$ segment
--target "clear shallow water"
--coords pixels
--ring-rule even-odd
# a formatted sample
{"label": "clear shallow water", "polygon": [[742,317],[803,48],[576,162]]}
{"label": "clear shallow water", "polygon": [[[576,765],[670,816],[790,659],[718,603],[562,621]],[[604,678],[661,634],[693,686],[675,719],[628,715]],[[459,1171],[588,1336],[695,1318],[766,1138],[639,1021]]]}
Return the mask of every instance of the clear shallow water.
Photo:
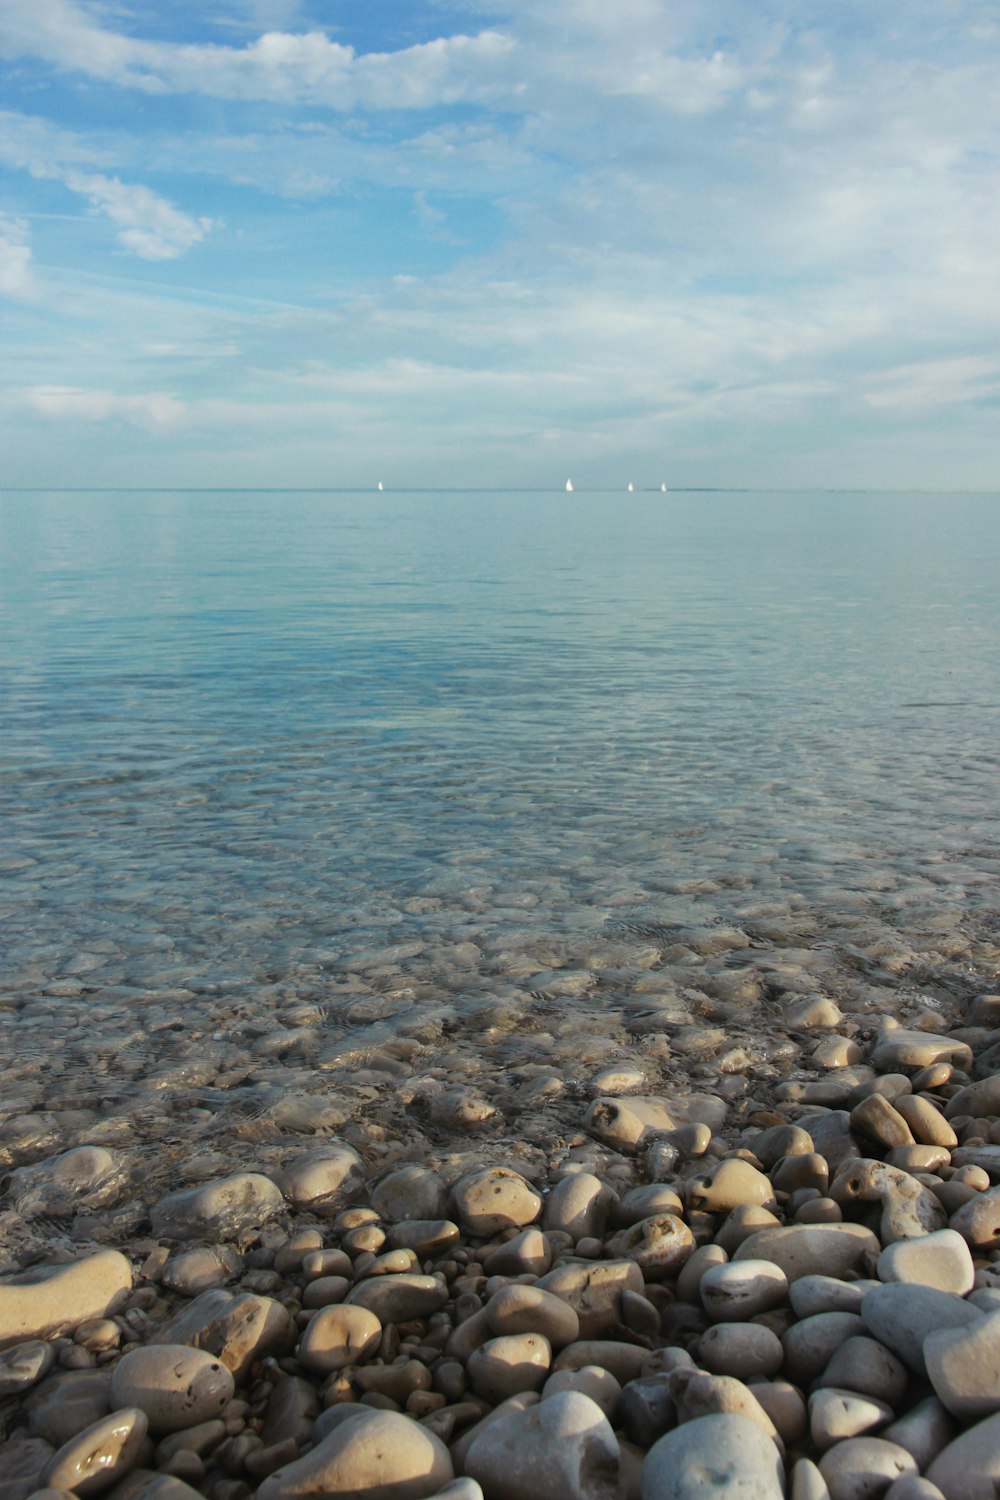
{"label": "clear shallow water", "polygon": [[389,1023],[438,992],[453,998],[528,986],[534,971],[585,967],[587,946],[734,923],[807,911],[813,941],[868,913],[910,940],[933,929],[974,942],[961,961],[974,983],[1000,924],[1000,499],[974,495],[154,493],[9,493],[0,498],[0,909],[11,1064],[6,1108],[52,1106],[37,1068],[61,1052],[110,1095],[236,1026],[262,1037],[282,1004],[379,994]]}

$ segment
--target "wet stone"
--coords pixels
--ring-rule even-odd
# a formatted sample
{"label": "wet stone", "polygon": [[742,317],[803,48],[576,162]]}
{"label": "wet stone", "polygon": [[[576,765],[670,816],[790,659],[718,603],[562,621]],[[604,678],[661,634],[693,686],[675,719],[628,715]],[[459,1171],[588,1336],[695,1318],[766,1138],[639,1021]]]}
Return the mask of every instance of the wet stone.
{"label": "wet stone", "polygon": [[43,1340],[29,1340],[0,1352],[0,1398],[23,1394],[45,1376],[53,1363],[54,1353],[51,1344]]}
{"label": "wet stone", "polygon": [[150,1215],[154,1235],[176,1240],[203,1239],[211,1241],[237,1240],[243,1232],[258,1228],[279,1213],[285,1204],[281,1192],[270,1178],[251,1172],[241,1172],[195,1188],[186,1189],[167,1195],[152,1207]]}
{"label": "wet stone", "polygon": [[41,1476],[42,1484],[58,1490],[70,1490],[83,1497],[94,1495],[107,1489],[128,1472],[138,1459],[148,1428],[147,1416],[140,1409],[133,1407],[114,1411],[72,1438],[55,1453]]}

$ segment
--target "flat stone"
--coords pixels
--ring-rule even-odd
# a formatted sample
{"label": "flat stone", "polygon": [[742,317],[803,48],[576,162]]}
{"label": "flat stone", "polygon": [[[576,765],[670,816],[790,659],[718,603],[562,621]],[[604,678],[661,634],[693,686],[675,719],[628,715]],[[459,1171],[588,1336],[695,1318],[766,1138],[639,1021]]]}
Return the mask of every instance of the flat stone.
{"label": "flat stone", "polygon": [[361,1361],[377,1347],[382,1337],[382,1323],[373,1311],[356,1305],[336,1304],[318,1311],[307,1324],[296,1352],[297,1361],[304,1369],[322,1374],[328,1374]]}
{"label": "flat stone", "polygon": [[790,1283],[805,1275],[820,1274],[842,1279],[847,1273],[873,1266],[882,1247],[873,1232],[857,1224],[843,1224],[799,1225],[765,1228],[744,1241],[735,1252],[732,1260],[759,1259],[770,1261],[782,1269]]}
{"label": "flat stone", "polygon": [[713,1373],[734,1376],[744,1380],[756,1377],[767,1378],[777,1373],[785,1359],[781,1341],[771,1329],[757,1323],[719,1323],[710,1328],[698,1341],[696,1357],[704,1368]]}
{"label": "flat stone", "polygon": [[599,1405],[578,1391],[564,1391],[523,1411],[511,1413],[485,1427],[466,1452],[464,1466],[468,1474],[478,1481],[491,1500],[588,1500],[617,1500],[620,1462],[620,1444]]}
{"label": "flat stone", "polygon": [[964,1238],[952,1228],[932,1232],[920,1238],[901,1240],[886,1247],[879,1257],[876,1268],[878,1277],[884,1282],[917,1283],[963,1297],[973,1288],[975,1273],[971,1253]]}
{"label": "flat stone", "polygon": [[151,1345],[162,1343],[189,1345],[212,1354],[232,1372],[237,1383],[246,1377],[253,1363],[269,1357],[279,1357],[290,1352],[296,1336],[295,1325],[286,1308],[274,1299],[250,1293],[235,1294],[217,1289],[201,1294],[158,1328],[148,1340]]}
{"label": "flat stone", "polygon": [[57,1490],[72,1491],[83,1497],[99,1494],[117,1482],[137,1461],[148,1430],[147,1415],[137,1407],[115,1410],[66,1442],[52,1457],[41,1476],[41,1483]]}
{"label": "flat stone", "polygon": [[470,1356],[467,1367],[468,1376],[477,1395],[494,1405],[523,1391],[540,1390],[552,1364],[552,1349],[547,1339],[537,1333],[521,1333],[494,1338],[486,1342]]}
{"label": "flat stone", "polygon": [[832,1356],[817,1385],[837,1389],[848,1389],[885,1402],[894,1408],[902,1400],[909,1385],[909,1375],[906,1365],[878,1339],[857,1335],[845,1340]]}
{"label": "flat stone", "polygon": [[929,1377],[936,1393],[946,1408],[965,1422],[976,1421],[1000,1411],[1000,1311],[982,1315],[980,1319],[966,1327],[943,1328],[928,1334],[924,1341],[923,1352]]}
{"label": "flat stone", "polygon": [[23,1394],[46,1375],[54,1360],[54,1352],[51,1344],[43,1340],[30,1340],[10,1347],[0,1353],[0,1397]]}
{"label": "flat stone", "polygon": [[0,1349],[28,1340],[70,1332],[85,1322],[104,1317],[118,1309],[132,1285],[132,1271],[128,1260],[116,1250],[105,1250],[83,1259],[60,1265],[39,1266],[0,1281]]}
{"label": "flat stone", "polygon": [[198,1247],[171,1256],[160,1277],[161,1284],[181,1295],[195,1297],[203,1292],[221,1287],[244,1271],[244,1259],[230,1245],[208,1247]]}
{"label": "flat stone", "polygon": [[784,1500],[784,1470],[777,1447],[755,1423],[742,1415],[718,1414],[698,1418],[668,1432],[651,1447],[641,1470],[641,1500],[748,1500]]}
{"label": "flat stone", "polygon": [[975,1118],[1000,1116],[1000,1074],[995,1074],[988,1078],[971,1083],[961,1088],[950,1097],[945,1108],[946,1118],[950,1120],[959,1116],[969,1116]]}
{"label": "flat stone", "polygon": [[951,1442],[932,1462],[925,1477],[939,1487],[948,1500],[995,1500],[1000,1487],[1000,1413],[977,1423]]}
{"label": "flat stone", "polygon": [[862,1302],[862,1317],[874,1336],[919,1375],[927,1376],[923,1347],[927,1335],[939,1329],[960,1327],[980,1321],[986,1315],[963,1299],[933,1288],[912,1284],[891,1283],[871,1288]]}
{"label": "flat stone", "polygon": [[417,1219],[434,1220],[442,1217],[447,1200],[447,1188],[438,1174],[431,1169],[415,1163],[409,1163],[389,1173],[371,1189],[370,1198],[373,1208],[383,1220],[394,1222]]}
{"label": "flat stone", "polygon": [[444,1282],[432,1276],[413,1273],[403,1273],[370,1278],[354,1286],[345,1299],[346,1305],[364,1308],[375,1314],[382,1323],[396,1323],[425,1318],[443,1308],[448,1299],[448,1290]]}
{"label": "flat stone", "polygon": [[451,1457],[445,1444],[423,1425],[400,1413],[364,1407],[342,1422],[305,1455],[273,1473],[256,1489],[257,1500],[291,1500],[311,1496],[332,1500],[427,1500],[455,1478]]}
{"label": "flat stone", "polygon": [[196,1187],[169,1194],[151,1208],[150,1217],[154,1236],[175,1240],[202,1239],[214,1242],[238,1240],[242,1234],[260,1227],[284,1208],[282,1192],[271,1179],[257,1173],[242,1172]]}
{"label": "flat stone", "polygon": [[788,1280],[782,1268],[767,1260],[748,1258],[740,1261],[711,1266],[704,1272],[699,1283],[699,1293],[702,1305],[710,1318],[715,1322],[744,1321],[786,1303],[789,1290]]}
{"label": "flat stone", "polygon": [[563,1299],[536,1286],[512,1285],[500,1289],[489,1301],[486,1308],[488,1321],[495,1336],[529,1333],[541,1334],[555,1350],[579,1339],[579,1318],[573,1308]]}
{"label": "flat stone", "polygon": [[870,1056],[871,1065],[879,1072],[891,1072],[903,1068],[923,1068],[940,1061],[949,1062],[964,1070],[972,1065],[971,1049],[965,1044],[941,1035],[921,1031],[898,1028],[882,1031]]}
{"label": "flat stone", "polygon": [[694,1235],[683,1219],[671,1212],[646,1218],[613,1236],[607,1243],[608,1253],[615,1257],[634,1260],[646,1281],[659,1281],[675,1277],[696,1247]]}
{"label": "flat stone", "polygon": [[277,1185],[294,1208],[325,1218],[331,1218],[359,1197],[366,1183],[363,1164],[357,1151],[343,1141],[330,1141],[321,1146],[293,1158],[276,1175]]}
{"label": "flat stone", "polygon": [[507,1168],[491,1167],[476,1170],[461,1178],[451,1191],[458,1220],[473,1235],[490,1236],[510,1228],[522,1229],[536,1220],[542,1208],[542,1198],[521,1175]]}
{"label": "flat stone", "polygon": [[107,1414],[111,1408],[110,1388],[111,1374],[108,1369],[90,1369],[75,1371],[61,1371],[48,1376],[24,1398],[22,1408],[27,1417],[30,1434],[45,1439],[55,1450],[77,1433]]}
{"label": "flat stone", "polygon": [[568,1233],[575,1243],[580,1239],[603,1236],[616,1196],[611,1189],[593,1174],[584,1172],[566,1176],[555,1185],[545,1199],[542,1217],[543,1229]]}
{"label": "flat stone", "polygon": [[817,1449],[824,1450],[837,1442],[871,1433],[891,1422],[894,1415],[893,1408],[885,1402],[857,1392],[831,1387],[825,1387],[813,1392],[809,1399],[810,1436]]}
{"label": "flat stone", "polygon": [[619,1325],[622,1293],[627,1290],[642,1294],[645,1285],[642,1273],[637,1264],[632,1260],[594,1262],[582,1260],[570,1260],[559,1265],[538,1280],[537,1286],[562,1298],[576,1311],[579,1320],[581,1340],[595,1339]]}
{"label": "flat stone", "polygon": [[979,1253],[1000,1247],[1000,1185],[983,1191],[952,1214],[949,1222],[951,1227],[962,1236],[973,1251]]}
{"label": "flat stone", "polygon": [[113,1370],[110,1392],[112,1408],[138,1407],[147,1415],[150,1433],[158,1435],[197,1425],[218,1416],[234,1395],[235,1386],[232,1374],[220,1361],[204,1351],[185,1346],[161,1344],[141,1347],[125,1354]]}
{"label": "flat stone", "polygon": [[897,1445],[879,1438],[859,1437],[837,1443],[822,1456],[819,1463],[820,1472],[827,1485],[831,1500],[876,1500],[901,1474],[917,1473],[917,1467],[911,1455]]}

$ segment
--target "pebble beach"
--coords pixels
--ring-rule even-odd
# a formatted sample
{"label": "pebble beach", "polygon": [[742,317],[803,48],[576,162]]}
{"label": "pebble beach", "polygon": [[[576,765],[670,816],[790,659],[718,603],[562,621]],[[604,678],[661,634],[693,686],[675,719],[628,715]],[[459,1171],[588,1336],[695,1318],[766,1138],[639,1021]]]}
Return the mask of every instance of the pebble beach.
{"label": "pebble beach", "polygon": [[634,498],[629,528],[600,496],[366,497],[182,494],[6,500],[0,637],[7,729],[0,786],[0,1500],[868,1500],[997,1500],[1000,1471],[1000,848],[997,838],[995,512],[984,502],[806,497]]}

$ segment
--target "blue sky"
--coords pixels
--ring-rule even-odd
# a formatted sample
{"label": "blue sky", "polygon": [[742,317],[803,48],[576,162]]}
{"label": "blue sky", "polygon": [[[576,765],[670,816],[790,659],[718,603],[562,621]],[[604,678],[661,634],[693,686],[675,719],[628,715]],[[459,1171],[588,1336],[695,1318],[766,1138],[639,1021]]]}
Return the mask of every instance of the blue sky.
{"label": "blue sky", "polygon": [[0,416],[5,484],[562,484],[790,485],[980,488],[1000,487],[1000,21],[994,6],[972,0],[916,0],[898,5],[777,0],[490,0],[173,0],[169,3],[3,0],[0,240],[3,365]]}

